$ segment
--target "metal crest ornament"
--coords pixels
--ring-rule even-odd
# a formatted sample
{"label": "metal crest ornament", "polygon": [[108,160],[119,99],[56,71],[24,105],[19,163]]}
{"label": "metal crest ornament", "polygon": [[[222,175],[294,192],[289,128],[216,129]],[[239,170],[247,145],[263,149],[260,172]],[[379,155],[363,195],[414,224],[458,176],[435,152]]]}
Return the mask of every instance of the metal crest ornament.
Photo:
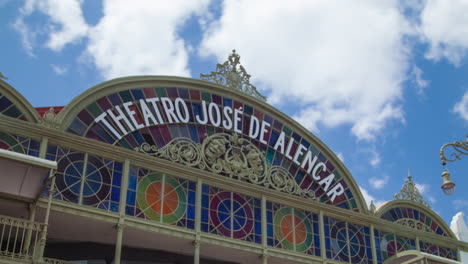
{"label": "metal crest ornament", "polygon": [[200,74],[200,79],[211,81],[224,86],[241,91],[248,94],[265,101],[266,97],[260,94],[257,90],[255,86],[250,83],[250,79],[251,75],[248,74],[245,69],[240,63],[240,57],[234,49],[232,53],[229,57],[227,61],[222,64],[217,64],[216,71],[213,71],[209,74]]}
{"label": "metal crest ornament", "polygon": [[272,166],[265,161],[265,154],[249,141],[241,137],[236,134],[232,135],[225,133],[218,133],[205,138],[202,143],[196,143],[187,138],[178,138],[171,140],[168,144],[161,148],[144,142],[140,147],[135,148],[135,151],[147,154],[156,157],[165,159],[191,167],[193,167],[245,181],[283,192],[307,198],[315,199],[315,192],[300,188],[289,171],[280,166]]}
{"label": "metal crest ornament", "polygon": [[399,193],[395,194],[394,197],[396,199],[413,201],[421,204],[429,208],[430,208],[430,206],[423,198],[423,197],[418,189],[412,179],[412,177],[408,172],[408,177],[401,189]]}
{"label": "metal crest ornament", "polygon": [[[448,143],[442,146],[440,150],[440,157],[442,165],[446,165],[446,162],[449,161],[454,162],[452,161],[461,160],[461,155],[468,155],[468,134],[466,140],[461,142],[457,141],[456,141],[452,143]],[[449,156],[452,158],[448,158],[445,154],[445,149],[448,147],[452,147],[451,152]]]}

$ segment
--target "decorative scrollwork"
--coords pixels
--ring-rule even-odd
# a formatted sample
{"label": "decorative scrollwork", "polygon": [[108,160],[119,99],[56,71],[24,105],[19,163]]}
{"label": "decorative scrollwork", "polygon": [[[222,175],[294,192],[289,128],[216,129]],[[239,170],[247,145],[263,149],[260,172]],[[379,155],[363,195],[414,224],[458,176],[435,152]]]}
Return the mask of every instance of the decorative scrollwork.
{"label": "decorative scrollwork", "polygon": [[189,139],[185,138],[177,138],[170,141],[167,145],[162,148],[158,148],[157,146],[144,143],[139,147],[135,148],[136,151],[141,152],[157,157],[166,159],[186,165],[191,167],[199,165],[201,159],[200,150],[199,146]]}
{"label": "decorative scrollwork", "polygon": [[[452,143],[448,143],[442,146],[440,150],[440,157],[442,165],[446,165],[446,162],[449,161],[454,162],[452,161],[461,160],[461,155],[468,155],[468,139],[462,142],[457,141]],[[448,147],[452,147],[451,152],[448,156],[453,158],[448,158],[445,154],[445,149]]]}
{"label": "decorative scrollwork", "polygon": [[222,64],[217,64],[216,71],[212,71],[210,74],[200,74],[200,78],[206,80],[235,89],[241,91],[265,101],[267,99],[257,91],[255,86],[251,85],[249,80],[250,80],[251,75],[247,74],[245,69],[240,63],[240,57],[234,49],[232,53],[229,57],[227,61]]}
{"label": "decorative scrollwork", "polygon": [[395,194],[393,198],[403,200],[408,200],[416,202],[430,208],[430,205],[423,198],[419,190],[416,186],[412,179],[412,177],[408,172],[408,177],[401,189],[399,193]]}
{"label": "decorative scrollwork", "polygon": [[415,229],[433,233],[433,230],[428,226],[424,223],[418,220],[413,219],[409,218],[403,218],[398,220],[397,219],[396,223],[406,226],[408,226]]}
{"label": "decorative scrollwork", "polygon": [[267,187],[271,187],[274,189],[296,195],[307,198],[315,198],[314,192],[300,188],[300,187],[292,177],[289,172],[289,171],[282,167],[278,166],[272,166],[269,171],[269,176],[266,180],[264,184]]}
{"label": "decorative scrollwork", "polygon": [[315,199],[314,191],[304,190],[298,185],[289,171],[279,166],[272,166],[266,163],[265,154],[249,141],[236,134],[232,135],[224,133],[219,133],[208,137],[201,143],[196,143],[187,138],[178,138],[174,139],[161,148],[144,142],[140,147],[135,148],[135,151],[189,166],[194,167],[241,180],[244,180],[257,185],[262,185],[268,188],[307,198]]}

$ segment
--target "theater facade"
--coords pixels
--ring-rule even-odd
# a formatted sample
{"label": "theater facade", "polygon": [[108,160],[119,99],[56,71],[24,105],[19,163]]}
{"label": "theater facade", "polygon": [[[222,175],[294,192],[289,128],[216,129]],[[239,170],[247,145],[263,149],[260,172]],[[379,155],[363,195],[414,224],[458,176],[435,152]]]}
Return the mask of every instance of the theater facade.
{"label": "theater facade", "polygon": [[239,63],[239,56],[234,51],[224,64],[218,64],[216,70],[197,79],[163,76],[137,76],[114,79],[90,88],[63,107],[33,108],[27,100],[5,81],[0,81],[0,263],[166,264],[173,263],[363,263],[367,264],[396,263],[460,263],[459,252],[468,250],[468,245],[457,239],[444,221],[421,200],[410,176],[398,198],[380,206],[368,208],[354,179],[345,166],[327,146],[294,120],[265,102],[265,98],[249,82],[250,76]]}

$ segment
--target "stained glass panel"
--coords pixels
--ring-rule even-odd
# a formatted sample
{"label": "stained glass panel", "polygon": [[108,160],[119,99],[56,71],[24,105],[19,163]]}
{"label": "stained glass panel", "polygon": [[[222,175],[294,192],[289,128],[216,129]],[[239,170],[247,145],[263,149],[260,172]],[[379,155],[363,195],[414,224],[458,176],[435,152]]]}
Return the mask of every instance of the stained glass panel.
{"label": "stained glass panel", "polygon": [[412,250],[416,249],[416,243],[414,239],[409,238],[397,235],[395,241],[397,252],[400,252],[408,250]]}
{"label": "stained glass panel", "polygon": [[452,249],[445,247],[433,244],[428,242],[421,241],[419,242],[420,246],[420,250],[423,252],[442,257],[454,260],[458,260],[457,253],[456,249]]}
{"label": "stained glass panel", "polygon": [[398,252],[394,234],[381,231],[375,230],[375,241],[377,257],[377,261],[379,264],[384,262],[388,258],[393,256]]}
{"label": "stained glass panel", "polygon": [[204,184],[202,195],[202,212],[201,227],[202,231],[210,233],[256,243],[261,243],[261,201],[258,199],[213,187]]}
{"label": "stained glass panel", "polygon": [[447,236],[443,230],[440,224],[431,217],[418,209],[405,207],[397,207],[389,210],[382,215],[381,218],[392,222],[396,222],[405,225],[413,227],[419,230],[423,230],[429,232],[435,233],[439,235]]}
{"label": "stained glass panel", "polygon": [[39,154],[40,142],[32,139],[3,132],[0,132],[0,149],[4,149],[12,151],[37,157]]}
{"label": "stained glass panel", "polygon": [[126,205],[126,214],[132,216],[138,217],[158,222],[187,228],[194,229],[195,217],[195,196],[196,186],[195,182],[182,179],[170,175],[149,171],[145,169],[132,167],[129,174],[129,180]]}
{"label": "stained glass panel", "polygon": [[369,264],[373,263],[373,259],[372,255],[371,244],[370,231],[368,227],[357,225],[352,224],[348,223],[348,233],[350,253],[350,259],[351,263],[358,263]]}
{"label": "stained glass panel", "polygon": [[49,145],[46,157],[47,159],[57,161],[56,184],[56,193],[53,198],[94,207],[108,211],[117,212],[119,207],[122,172],[122,163],[75,151],[65,148]]}
{"label": "stained glass panel", "polygon": [[293,208],[286,207],[275,203],[267,202],[267,242],[269,246],[281,248],[316,256],[320,256],[320,244],[318,222],[318,217],[316,214]]}
{"label": "stained glass panel", "polygon": [[339,221],[333,218],[328,217],[324,217],[325,241],[326,250],[327,258],[340,261],[349,262],[348,238],[347,229],[347,223],[343,221]]}
{"label": "stained glass panel", "polygon": [[0,93],[0,114],[19,119],[26,120],[26,118],[24,114],[17,106],[13,104],[13,102],[4,95],[5,94]]}

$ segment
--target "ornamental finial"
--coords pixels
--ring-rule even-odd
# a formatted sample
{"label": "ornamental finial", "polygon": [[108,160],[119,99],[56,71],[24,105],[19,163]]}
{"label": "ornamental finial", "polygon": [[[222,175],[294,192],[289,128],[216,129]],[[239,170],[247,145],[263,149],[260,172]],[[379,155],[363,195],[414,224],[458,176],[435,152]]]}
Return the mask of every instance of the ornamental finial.
{"label": "ornamental finial", "polygon": [[250,79],[251,75],[247,74],[245,69],[240,63],[240,57],[234,48],[231,55],[229,55],[228,60],[221,64],[217,64],[216,71],[213,71],[209,74],[200,74],[201,79],[209,81],[235,89],[243,92],[258,98],[264,101],[266,100],[266,97],[262,95],[257,91],[256,87],[250,84]]}
{"label": "ornamental finial", "polygon": [[425,206],[430,208],[430,206],[424,199],[416,185],[413,181],[409,169],[408,170],[408,175],[407,179],[401,189],[399,193],[395,194],[394,197],[396,199],[406,200],[410,200],[421,204]]}

